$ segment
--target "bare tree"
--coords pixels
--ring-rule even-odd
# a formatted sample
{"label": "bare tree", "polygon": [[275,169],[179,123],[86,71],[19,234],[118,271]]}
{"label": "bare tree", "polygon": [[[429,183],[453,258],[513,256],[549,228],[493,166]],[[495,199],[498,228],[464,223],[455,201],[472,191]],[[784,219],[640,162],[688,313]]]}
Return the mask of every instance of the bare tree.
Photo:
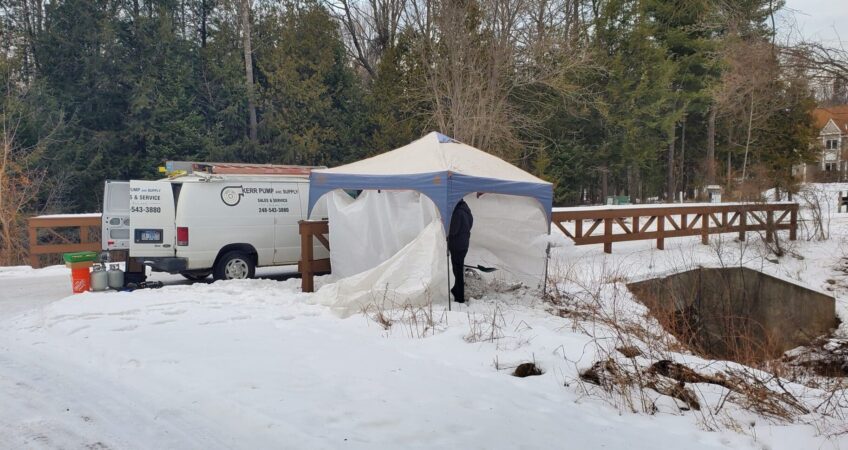
{"label": "bare tree", "polygon": [[526,142],[540,122],[540,118],[516,107],[517,98],[524,104],[535,104],[533,95],[558,95],[560,101],[579,101],[578,88],[566,81],[564,74],[588,63],[585,49],[574,44],[579,35],[580,25],[574,21],[579,2],[569,0],[552,4],[544,0],[482,0],[478,2],[462,1],[410,0],[406,19],[419,37],[417,51],[424,78],[418,91],[412,94],[431,107],[425,113],[434,126],[455,138],[516,162],[527,159],[535,148]]}
{"label": "bare tree", "polygon": [[838,90],[848,85],[848,51],[843,47],[832,47],[819,42],[803,42],[796,45],[783,47],[781,51],[781,58],[786,66],[797,71],[803,71],[813,85],[817,87],[820,94],[834,89]]}
{"label": "bare tree", "polygon": [[54,125],[47,135],[31,146],[24,146],[19,143],[18,131],[23,117],[11,105],[15,99],[11,87],[7,87],[7,93],[0,112],[0,124],[2,135],[0,139],[0,266],[22,262],[27,254],[25,217],[36,208],[35,202],[43,192],[47,178],[47,169],[34,167],[31,162],[41,156],[52,134],[62,126],[61,121]]}
{"label": "bare tree", "polygon": [[403,18],[407,4],[406,0],[336,0],[327,2],[328,6],[342,25],[349,54],[355,62],[363,68],[371,79],[377,77],[377,67],[384,52],[396,44],[398,32],[403,24]]}
{"label": "bare tree", "polygon": [[743,148],[742,179],[747,176],[748,161],[752,146],[756,145],[754,132],[761,129],[764,123],[780,105],[775,103],[772,90],[774,81],[780,76],[781,69],[770,42],[763,40],[744,40],[732,35],[725,43],[722,57],[727,67],[723,74],[721,82],[715,86],[713,97],[716,116],[725,118],[728,127],[739,128],[744,127],[741,132],[745,137]]}

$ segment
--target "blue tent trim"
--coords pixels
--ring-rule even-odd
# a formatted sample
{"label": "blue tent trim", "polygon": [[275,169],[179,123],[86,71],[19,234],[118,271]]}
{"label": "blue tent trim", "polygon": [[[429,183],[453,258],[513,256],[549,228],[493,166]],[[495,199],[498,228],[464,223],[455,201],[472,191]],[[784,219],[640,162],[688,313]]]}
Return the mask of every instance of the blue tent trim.
{"label": "blue tent trim", "polygon": [[313,172],[310,176],[310,185],[308,211],[310,215],[314,206],[323,195],[335,189],[360,190],[415,190],[431,199],[439,210],[445,230],[449,230],[452,211],[459,200],[470,193],[478,192],[522,196],[536,198],[550,223],[553,193],[552,184],[511,181],[482,177],[478,177],[444,171],[427,173],[402,175],[367,175]]}
{"label": "blue tent trim", "polygon": [[436,131],[436,135],[439,143],[446,143],[459,142],[452,138],[441,133],[437,132]]}

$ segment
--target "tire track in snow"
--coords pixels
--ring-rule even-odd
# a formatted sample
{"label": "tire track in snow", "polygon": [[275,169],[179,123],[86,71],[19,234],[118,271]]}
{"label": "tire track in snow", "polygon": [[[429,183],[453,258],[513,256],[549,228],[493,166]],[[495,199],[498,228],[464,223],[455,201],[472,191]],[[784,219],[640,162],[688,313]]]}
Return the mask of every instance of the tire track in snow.
{"label": "tire track in snow", "polygon": [[0,410],[0,448],[146,448],[229,448],[215,438],[212,428],[192,421],[177,409],[169,409],[157,399],[147,398],[142,392],[127,392],[133,389],[131,385],[116,385],[84,367],[67,370],[66,366],[60,371],[51,367],[48,360],[38,359],[36,355],[27,356],[0,350],[0,405],[5,405]]}

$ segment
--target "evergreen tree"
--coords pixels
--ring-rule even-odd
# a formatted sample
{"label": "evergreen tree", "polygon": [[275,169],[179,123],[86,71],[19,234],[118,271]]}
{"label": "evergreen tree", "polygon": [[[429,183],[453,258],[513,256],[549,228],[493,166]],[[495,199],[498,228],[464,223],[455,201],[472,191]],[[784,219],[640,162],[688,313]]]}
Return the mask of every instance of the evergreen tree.
{"label": "evergreen tree", "polygon": [[255,156],[257,161],[326,165],[335,165],[356,159],[365,153],[364,133],[367,127],[363,97],[357,78],[347,63],[345,50],[341,41],[338,27],[324,7],[314,3],[307,3],[271,13],[262,19],[257,30],[264,45],[258,54],[263,113],[260,125],[260,140],[264,143]]}

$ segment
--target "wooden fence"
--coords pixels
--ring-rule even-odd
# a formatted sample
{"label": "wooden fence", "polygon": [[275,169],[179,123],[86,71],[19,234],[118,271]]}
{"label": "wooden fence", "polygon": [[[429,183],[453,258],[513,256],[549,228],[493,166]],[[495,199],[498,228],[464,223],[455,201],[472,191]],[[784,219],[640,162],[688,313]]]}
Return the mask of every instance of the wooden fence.
{"label": "wooden fence", "polygon": [[[695,204],[570,208],[554,210],[551,222],[578,245],[603,244],[605,253],[612,253],[612,243],[639,240],[656,240],[657,249],[664,249],[665,238],[700,235],[703,244],[708,244],[708,235],[737,232],[740,240],[745,240],[748,231],[765,231],[767,241],[772,241],[777,230],[789,230],[789,240],[796,240],[798,219],[798,203],[725,203],[721,204]],[[100,238],[101,216],[97,214],[77,215],[38,216],[30,218],[28,222],[30,265],[35,268],[41,267],[41,255],[51,255],[79,251],[97,251],[101,249]],[[314,274],[331,272],[330,258],[314,259],[313,239],[317,239],[329,252],[328,221],[300,221],[301,253],[298,269],[302,276],[302,292],[314,292]]]}
{"label": "wooden fence", "polygon": [[101,214],[86,214],[84,215],[71,215],[37,216],[28,219],[29,250],[30,265],[34,268],[41,267],[41,255],[55,255],[69,252],[88,251],[101,251],[101,238],[100,234]]}
{"label": "wooden fence", "polygon": [[329,252],[330,248],[328,237],[329,229],[327,220],[319,221],[299,221],[299,231],[301,238],[301,257],[298,265],[298,269],[301,274],[303,292],[314,292],[314,275],[317,273],[326,273],[331,271],[330,258],[314,260],[314,243],[313,238],[317,239]]}
{"label": "wooden fence", "polygon": [[745,234],[749,231],[765,231],[767,241],[771,242],[774,238],[774,233],[779,230],[789,230],[789,240],[796,240],[798,215],[798,203],[725,203],[721,204],[695,204],[601,207],[571,208],[556,210],[552,213],[552,223],[578,245],[603,244],[605,253],[612,253],[612,243],[639,240],[656,240],[656,248],[663,250],[665,238],[700,235],[703,244],[708,244],[708,235],[713,234],[739,232],[739,240],[745,240]]}
{"label": "wooden fence", "polygon": [[[552,223],[578,245],[603,244],[605,253],[612,253],[612,243],[639,240],[656,240],[657,249],[663,250],[665,238],[689,236],[701,236],[702,244],[708,244],[709,234],[737,233],[740,240],[745,240],[748,231],[765,231],[766,241],[773,241],[778,230],[789,230],[789,240],[796,240],[798,220],[798,203],[723,203],[719,204],[666,204],[662,205],[568,208],[552,211]],[[313,238],[318,239],[329,251],[329,242],[326,236],[329,231],[328,221],[300,221],[301,257],[298,268],[302,275],[302,292],[314,292],[314,274],[330,272],[330,259],[313,260]]]}

